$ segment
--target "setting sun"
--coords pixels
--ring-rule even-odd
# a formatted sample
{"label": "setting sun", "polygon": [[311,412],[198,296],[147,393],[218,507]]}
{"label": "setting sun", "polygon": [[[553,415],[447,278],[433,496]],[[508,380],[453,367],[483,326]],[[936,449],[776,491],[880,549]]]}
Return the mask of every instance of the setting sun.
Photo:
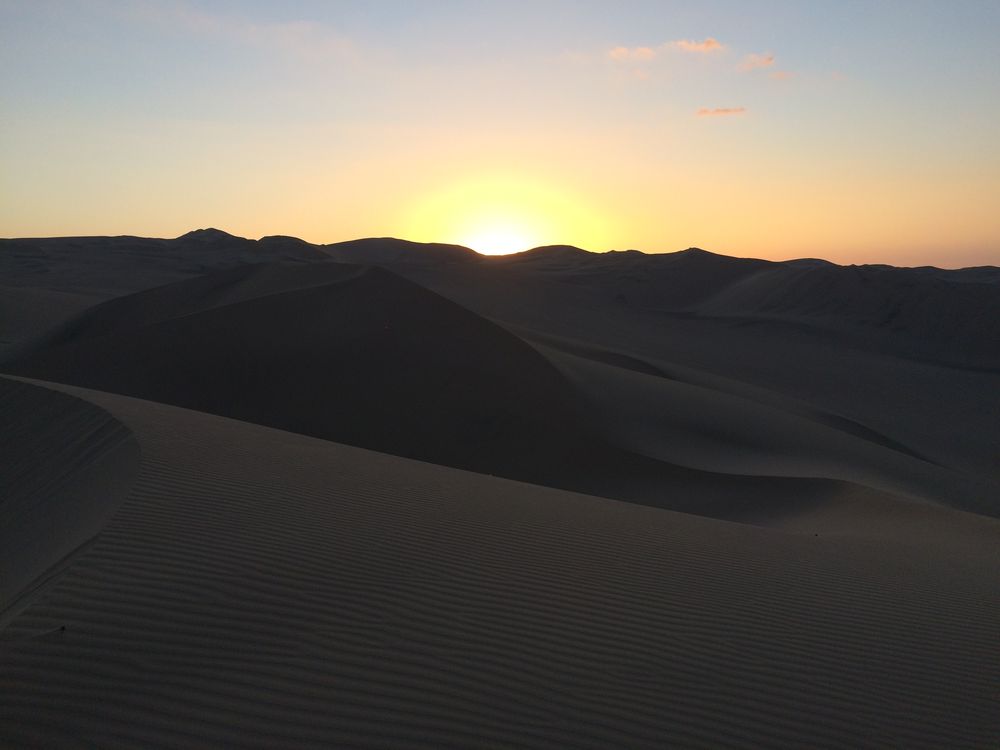
{"label": "setting sun", "polygon": [[514,227],[498,225],[484,227],[472,233],[467,237],[460,239],[459,244],[470,248],[481,254],[488,255],[499,255],[515,253],[530,249],[538,245],[528,235]]}
{"label": "setting sun", "polygon": [[505,173],[484,169],[482,174],[460,177],[440,188],[428,190],[424,196],[409,206],[403,221],[403,235],[418,241],[454,242],[486,255],[510,254],[549,244],[573,243],[599,247],[607,243],[608,235],[601,213],[573,190],[531,173]]}

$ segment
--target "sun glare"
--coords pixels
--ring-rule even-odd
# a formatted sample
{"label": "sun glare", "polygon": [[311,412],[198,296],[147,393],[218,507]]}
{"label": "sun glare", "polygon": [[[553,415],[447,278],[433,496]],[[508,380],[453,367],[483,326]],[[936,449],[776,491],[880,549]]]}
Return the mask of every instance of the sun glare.
{"label": "sun glare", "polygon": [[402,225],[404,236],[420,241],[452,242],[463,245],[485,255],[499,255],[519,252],[543,245],[564,243],[599,246],[604,243],[604,226],[598,212],[591,209],[572,191],[559,187],[533,175],[485,172],[478,176],[455,180],[435,190],[427,190],[423,197],[410,206]]}
{"label": "sun glare", "polygon": [[466,237],[462,238],[459,243],[474,250],[482,255],[498,255],[509,254],[531,249],[534,244],[527,234],[512,227],[498,226],[492,226],[474,230]]}

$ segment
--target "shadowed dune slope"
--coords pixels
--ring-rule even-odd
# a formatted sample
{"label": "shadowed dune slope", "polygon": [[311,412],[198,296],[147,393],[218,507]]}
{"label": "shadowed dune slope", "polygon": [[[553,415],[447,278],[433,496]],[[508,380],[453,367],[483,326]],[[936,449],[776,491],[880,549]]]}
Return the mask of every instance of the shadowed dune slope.
{"label": "shadowed dune slope", "polygon": [[[906,450],[856,430],[849,431],[809,415],[797,414],[788,407],[767,406],[733,393],[609,365],[588,358],[539,347],[586,400],[609,441],[641,455],[690,468],[727,473],[779,477],[822,477],[860,484],[897,495],[977,513],[996,514],[995,485],[967,477],[923,459]],[[806,508],[813,500],[804,492],[799,504]]]}
{"label": "shadowed dune slope", "polygon": [[133,432],[143,451],[139,476],[116,516],[52,589],[0,633],[0,745],[362,747],[556,747],[985,748],[1000,742],[995,702],[997,598],[996,531],[962,558],[877,542],[799,536],[547,489],[378,454],[205,414],[113,395],[62,388],[107,410]]}
{"label": "shadowed dune slope", "polygon": [[18,287],[0,286],[0,362],[24,348],[24,344],[37,338],[70,318],[80,314],[100,301],[99,297],[53,291],[30,287]]}
{"label": "shadowed dune slope", "polygon": [[925,269],[902,269],[875,266],[845,267],[836,266],[802,267],[780,264],[730,285],[696,308],[700,314],[716,316],[737,316],[805,322],[830,328],[865,348],[949,365],[1000,371],[1000,283],[971,280],[964,274]]}
{"label": "shadowed dune slope", "polygon": [[219,272],[210,273],[117,298],[90,307],[22,348],[21,358],[35,350],[44,350],[102,336],[109,336],[208,311],[228,305],[292,291],[332,284],[347,283],[364,273],[364,267],[323,261],[306,266],[286,263],[250,264]]}
{"label": "shadowed dune slope", "polygon": [[[993,276],[977,272],[968,284],[965,271],[890,269],[896,282],[918,276],[953,279],[940,294],[940,310],[929,306],[913,318],[932,322],[936,315],[951,319],[949,331],[958,326],[969,343],[960,368],[935,358],[945,334],[916,326],[904,335],[887,328],[873,332],[854,322],[809,321],[804,313],[788,319],[735,314],[735,304],[722,316],[672,309],[670,296],[662,297],[659,307],[642,302],[644,293],[619,298],[620,271],[610,270],[606,274],[530,269],[531,263],[510,260],[494,266],[458,264],[430,269],[396,266],[398,272],[476,312],[542,342],[557,339],[581,342],[574,350],[614,352],[612,364],[652,374],[685,371],[695,383],[724,383],[755,392],[763,403],[792,402],[797,413],[810,413],[824,423],[892,445],[959,472],[970,472],[996,484],[1000,479],[1000,398],[1000,374],[988,368],[1000,344],[1000,338],[989,335],[996,319],[978,324],[1000,294],[1000,283],[992,282],[993,295],[975,293],[975,285]],[[670,263],[670,259],[634,253],[638,288],[646,284],[647,266]],[[598,259],[574,260],[574,265],[583,269],[606,261]],[[972,302],[962,302],[965,289],[973,289]],[[822,271],[830,264],[810,264]],[[744,277],[752,280],[759,268]],[[993,513],[1000,510],[992,499]]]}
{"label": "shadowed dune slope", "polygon": [[770,261],[728,257],[693,248],[675,253],[649,255],[635,251],[600,253],[592,253],[568,246],[551,246],[533,249],[523,253],[486,259],[485,266],[495,269],[500,268],[559,281],[591,289],[603,297],[621,304],[658,309],[684,310],[701,302],[732,284],[774,265]]}
{"label": "shadowed dune slope", "polygon": [[[791,455],[742,460],[702,459],[625,439],[607,426],[586,396],[587,388],[576,386],[537,351],[503,329],[425,289],[379,268],[326,263],[307,265],[261,265],[212,274],[106,302],[69,323],[32,355],[7,365],[8,372],[145,398],[399,455],[545,485],[753,523],[774,523],[815,503],[855,502],[897,490],[896,484],[869,482],[875,489],[859,486],[850,471],[817,471],[825,442],[806,439],[806,450]],[[711,415],[701,419],[706,425],[723,423],[730,417],[709,402]],[[784,438],[787,443],[803,439],[793,428]],[[782,460],[799,463],[798,468],[776,468]]]}
{"label": "shadowed dune slope", "polygon": [[[997,269],[942,270],[847,267],[807,260],[782,263],[730,258],[695,249],[660,256],[634,252],[594,254],[572,247],[547,247],[504,258],[484,258],[457,246],[415,244],[385,237],[319,247],[286,236],[247,241],[214,230],[200,230],[174,240],[100,238],[0,241],[0,265],[20,287],[8,309],[29,315],[37,300],[58,302],[69,279],[93,293],[93,284],[146,285],[158,273],[189,279],[104,304],[8,352],[18,359],[6,369],[153,398],[414,457],[571,489],[737,519],[774,517],[774,507],[792,508],[803,498],[857,496],[857,487],[803,484],[798,479],[839,479],[973,511],[997,514],[1000,443],[1000,379],[987,368],[1000,339],[994,335]],[[698,387],[649,380],[575,365],[576,379],[563,377],[521,342],[475,315],[514,325],[517,335],[610,365]],[[330,257],[371,260],[464,306],[464,311],[398,280],[384,281],[369,295],[357,271],[327,261]],[[672,489],[704,488],[702,509],[682,505]],[[0,323],[0,335],[17,339],[31,329]],[[294,257],[300,268],[258,263],[272,257]],[[634,405],[632,425],[623,424],[618,402]],[[746,411],[732,396],[765,406]],[[214,263],[230,270],[199,275]],[[772,473],[796,479],[771,483]]]}
{"label": "shadowed dune slope", "polygon": [[[654,311],[802,327],[833,337],[836,344],[966,368],[1000,371],[1000,269],[989,267],[954,270],[876,266],[840,266],[813,259],[779,262],[729,257],[694,248],[675,253],[645,254],[638,251],[591,253],[569,246],[542,247],[516,255],[486,258],[462,246],[373,238],[317,246],[292,237],[272,236],[253,241],[212,229],[192,231],[174,240],[128,237],[0,239],[0,270],[5,284],[108,298],[221,269],[276,261],[321,262],[331,258],[341,262],[382,265],[439,290],[447,289],[449,273],[485,273],[503,287],[539,278],[549,286],[537,291],[548,306],[586,299],[589,305],[609,302],[638,311]],[[524,299],[531,289],[517,291],[518,305]]]}
{"label": "shadowed dune slope", "polygon": [[138,468],[139,448],[128,429],[96,405],[53,390],[0,377],[0,512],[0,627],[39,594],[84,546],[91,542],[124,499]]}
{"label": "shadowed dune slope", "polygon": [[633,251],[597,254],[560,246],[539,248],[516,255],[485,259],[479,266],[463,265],[427,272],[401,267],[400,271],[452,297],[448,275],[465,276],[488,295],[490,287],[524,287],[516,293],[538,303],[607,305],[642,313],[674,313],[679,321],[692,316],[812,332],[835,345],[971,369],[1000,371],[1000,275],[992,268],[949,271],[935,268],[898,268],[887,266],[841,266],[819,261],[774,262],[723,256],[693,248],[681,252],[649,255]]}
{"label": "shadowed dune slope", "polygon": [[[0,377],[0,747],[97,747],[980,748],[998,748],[1000,520],[954,508],[1000,515],[1000,374],[991,370],[997,269],[851,269],[811,260],[775,264],[691,250],[666,256],[543,248],[513,258],[483,259],[462,248],[378,239],[320,247],[282,236],[247,241],[215,230],[198,230],[175,240],[108,238],[0,241],[0,274],[11,295],[0,303],[0,342],[9,346]],[[370,258],[374,267],[330,262]]]}
{"label": "shadowed dune slope", "polygon": [[192,231],[174,239],[161,239],[126,236],[110,237],[74,237],[19,239],[0,239],[0,276],[6,286],[35,287],[54,291],[88,295],[106,299],[218,270],[235,268],[247,264],[284,261],[305,262],[325,261],[329,258],[320,248],[307,243],[281,241],[289,238],[266,238],[260,242],[238,237],[213,229]]}
{"label": "shadowed dune slope", "polygon": [[441,297],[382,269],[326,263],[306,266],[267,265],[228,271],[113,300],[74,320],[46,347],[5,367],[10,372],[131,395],[408,456],[480,470],[515,471],[528,465],[542,468],[579,447],[580,422],[560,375],[539,355],[513,335]]}

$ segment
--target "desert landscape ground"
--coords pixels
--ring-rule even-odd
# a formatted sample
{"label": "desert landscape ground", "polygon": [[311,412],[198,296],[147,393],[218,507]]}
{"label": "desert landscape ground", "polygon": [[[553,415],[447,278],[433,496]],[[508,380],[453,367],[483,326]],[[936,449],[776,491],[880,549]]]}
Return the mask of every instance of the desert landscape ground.
{"label": "desert landscape ground", "polygon": [[93,237],[0,240],[0,745],[15,747],[583,747],[992,748],[1000,743],[1000,268],[842,266],[816,259],[776,262],[723,256],[694,248],[661,255],[552,246],[491,258],[462,247],[375,238],[322,246],[280,236],[251,240],[206,228],[172,239]]}

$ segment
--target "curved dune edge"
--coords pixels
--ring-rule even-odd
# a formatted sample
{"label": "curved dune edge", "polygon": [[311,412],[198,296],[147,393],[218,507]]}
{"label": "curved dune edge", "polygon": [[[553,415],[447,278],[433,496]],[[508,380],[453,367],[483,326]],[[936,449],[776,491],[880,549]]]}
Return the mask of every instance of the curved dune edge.
{"label": "curved dune edge", "polygon": [[796,535],[553,490],[416,462],[169,406],[64,386],[52,386],[105,408],[134,432],[144,454],[130,495],[95,543],[49,593],[12,622],[0,647],[0,744],[176,746],[387,747],[989,747],[1000,741],[994,702],[998,570],[995,543],[964,559],[863,541]]}
{"label": "curved dune edge", "polygon": [[139,447],[131,432],[104,410],[94,404],[54,390],[0,376],[0,455],[4,456],[0,474],[0,572],[0,628],[44,591],[84,548],[91,543],[124,500],[139,469]]}
{"label": "curved dune edge", "polygon": [[617,445],[653,459],[706,472],[749,476],[815,478],[833,480],[895,496],[902,501],[928,502],[969,512],[990,515],[992,495],[988,486],[960,474],[816,420],[721,391],[611,365],[536,345],[587,401],[606,435]]}
{"label": "curved dune edge", "polygon": [[[494,321],[547,345],[549,336],[626,355],[609,362],[652,374],[650,364],[671,378],[717,388],[770,405],[778,397],[803,417],[825,421],[829,426],[992,483],[997,487],[997,419],[983,404],[992,403],[998,379],[981,368],[989,364],[980,358],[960,369],[927,361],[934,359],[932,350],[907,353],[867,345],[874,342],[859,329],[834,335],[821,328],[761,317],[752,320],[703,316],[681,310],[686,304],[675,292],[690,281],[697,287],[698,273],[690,279],[687,270],[666,268],[673,262],[664,257],[662,273],[632,277],[626,257],[609,258],[601,254],[580,270],[484,268],[457,265],[437,270],[404,271],[406,276]],[[990,337],[992,301],[979,313],[959,314],[953,305],[944,314],[952,320],[965,319],[966,335],[982,338],[975,350],[990,349],[995,359],[1000,338]],[[941,331],[915,329],[902,337],[908,340],[935,339]],[[963,297],[963,283],[948,284],[956,297]],[[918,269],[899,269],[901,278],[923,272]],[[995,516],[995,489],[986,496]],[[959,280],[965,272],[941,272]],[[619,291],[628,299],[618,301]]]}
{"label": "curved dune edge", "polygon": [[489,473],[551,473],[553,464],[570,461],[564,445],[580,443],[578,420],[557,371],[532,348],[502,328],[413,283],[380,268],[327,263],[293,267],[272,264],[207,275],[109,301],[74,320],[47,346],[6,367],[19,375],[132,396],[386,452]]}
{"label": "curved dune edge", "polygon": [[969,510],[986,494],[922,465],[918,460],[788,410],[786,404],[758,404],[736,395],[635,371],[637,359],[600,363],[609,357],[584,350],[584,359],[525,340],[424,288],[380,268],[318,262],[310,265],[264,264],[216,272],[132,294],[97,305],[53,332],[35,353],[8,367],[19,374],[162,402],[384,452],[563,489],[744,522],[780,526],[786,518],[842,501],[881,500],[884,492],[931,500],[941,497]]}
{"label": "curved dune edge", "polygon": [[855,421],[808,406],[792,397],[743,382],[691,368],[635,356],[582,341],[547,334],[519,326],[507,326],[515,333],[541,351],[550,350],[626,370],[717,392],[724,396],[745,399],[790,415],[810,420],[828,428],[836,430],[928,463],[937,463],[908,446]]}

